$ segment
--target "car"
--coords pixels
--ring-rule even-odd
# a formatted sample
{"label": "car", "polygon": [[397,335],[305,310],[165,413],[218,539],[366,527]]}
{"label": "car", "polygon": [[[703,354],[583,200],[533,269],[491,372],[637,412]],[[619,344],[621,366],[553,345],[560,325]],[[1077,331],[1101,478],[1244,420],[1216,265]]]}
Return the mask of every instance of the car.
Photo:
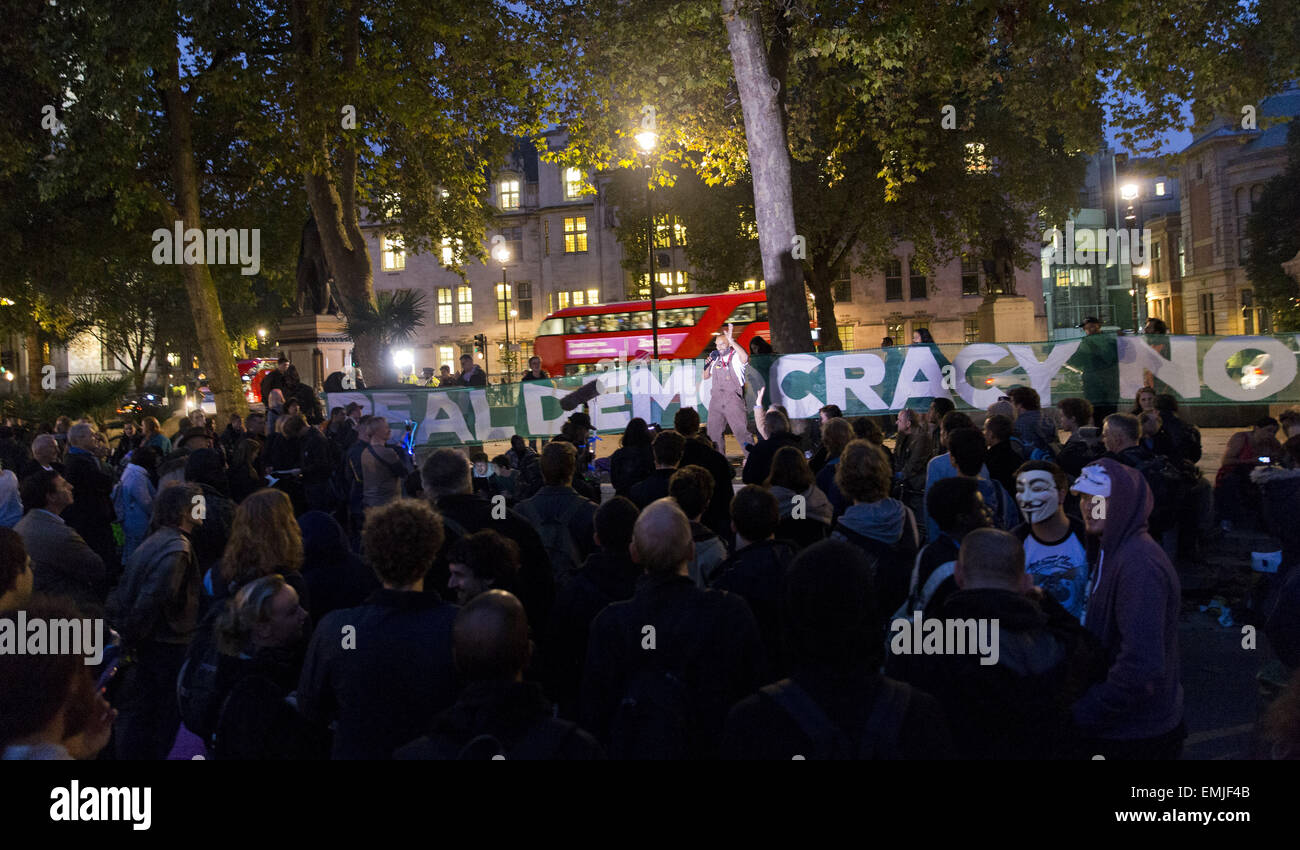
{"label": "car", "polygon": [[1244,390],[1253,390],[1267,381],[1271,375],[1272,369],[1272,359],[1270,354],[1260,354],[1243,367],[1240,383]]}

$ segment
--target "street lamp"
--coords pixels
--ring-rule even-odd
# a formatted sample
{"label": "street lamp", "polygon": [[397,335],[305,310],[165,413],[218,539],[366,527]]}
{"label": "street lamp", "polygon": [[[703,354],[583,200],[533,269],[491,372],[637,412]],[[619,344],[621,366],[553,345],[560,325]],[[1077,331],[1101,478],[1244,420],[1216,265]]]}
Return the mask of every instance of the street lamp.
{"label": "street lamp", "polygon": [[[651,188],[652,190],[653,163],[647,155],[647,212],[648,225],[649,285],[651,297],[652,343],[652,359],[658,359],[657,308],[657,296],[655,282],[655,266],[654,247],[655,226],[653,214]],[[650,154],[657,146],[657,133],[647,129],[634,134],[637,144],[645,154]]]}
{"label": "street lamp", "polygon": [[[507,331],[509,334],[510,323],[513,319],[515,328],[515,338],[516,340],[520,339],[517,328],[517,324],[518,310],[511,308],[509,312],[507,320]],[[516,342],[514,347],[519,348],[520,346],[518,342]],[[512,357],[512,361],[518,358]],[[508,344],[508,350],[510,347]],[[513,355],[513,350],[511,350]]]}
{"label": "street lamp", "polygon": [[[508,285],[506,263],[511,259],[511,253],[506,244],[502,243],[497,245],[493,253],[496,260],[502,264],[502,275],[501,294],[505,299],[508,308],[511,300]],[[510,328],[509,315],[505,316],[506,340],[506,354],[510,354]],[[513,359],[508,356],[505,360],[507,367],[506,381],[511,383],[513,376]]]}

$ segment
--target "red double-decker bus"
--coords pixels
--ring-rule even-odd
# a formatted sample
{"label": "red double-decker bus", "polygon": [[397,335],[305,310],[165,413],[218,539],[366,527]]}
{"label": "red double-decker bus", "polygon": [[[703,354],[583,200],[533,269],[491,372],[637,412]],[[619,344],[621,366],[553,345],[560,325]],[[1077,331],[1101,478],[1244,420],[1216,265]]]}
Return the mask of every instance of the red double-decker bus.
{"label": "red double-decker bus", "polygon": [[[542,368],[552,375],[582,374],[603,360],[625,358],[630,360],[640,352],[650,353],[653,349],[650,301],[640,301],[566,308],[552,313],[541,323],[535,343],[535,354],[542,359]],[[659,359],[694,359],[702,356],[707,345],[729,322],[733,324],[737,341],[747,348],[755,335],[770,341],[770,334],[765,290],[748,290],[720,294],[668,296],[657,300]]]}

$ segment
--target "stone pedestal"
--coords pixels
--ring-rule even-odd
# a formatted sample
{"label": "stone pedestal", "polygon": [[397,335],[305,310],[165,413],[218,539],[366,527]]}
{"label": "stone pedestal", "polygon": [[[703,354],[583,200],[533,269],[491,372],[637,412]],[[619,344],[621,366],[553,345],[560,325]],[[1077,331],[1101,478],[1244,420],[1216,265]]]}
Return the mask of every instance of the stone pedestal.
{"label": "stone pedestal", "polygon": [[1024,296],[993,295],[986,298],[977,310],[977,317],[980,341],[987,343],[1024,342],[1040,341],[1045,338],[1045,330],[1040,328],[1036,320],[1033,302]]}
{"label": "stone pedestal", "polygon": [[290,316],[281,322],[277,347],[296,367],[303,382],[318,389],[329,374],[346,369],[351,363],[352,341],[346,334],[344,319],[333,315]]}

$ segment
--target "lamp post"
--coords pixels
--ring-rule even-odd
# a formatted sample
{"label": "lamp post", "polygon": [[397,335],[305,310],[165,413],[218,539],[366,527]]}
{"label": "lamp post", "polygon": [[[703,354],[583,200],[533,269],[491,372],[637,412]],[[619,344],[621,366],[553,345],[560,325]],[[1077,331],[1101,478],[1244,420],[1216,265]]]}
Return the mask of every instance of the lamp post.
{"label": "lamp post", "polygon": [[648,156],[657,146],[657,133],[648,129],[637,132],[635,139],[642,151],[647,154],[647,198],[649,281],[651,299],[652,341],[652,359],[658,359],[657,293],[655,283],[654,241],[655,231],[651,193],[653,173],[653,165]]}
{"label": "lamp post", "polygon": [[[508,311],[511,300],[508,287],[506,263],[510,260],[511,253],[508,247],[503,243],[498,245],[494,251],[494,256],[502,264],[502,285],[501,294],[506,300],[506,306]],[[510,344],[511,335],[510,330],[510,314],[511,310],[505,314],[506,344],[506,383],[513,381],[513,358],[509,356],[511,351]]]}
{"label": "lamp post", "polygon": [[[507,331],[509,331],[511,321],[514,321],[514,329],[516,342],[515,347],[520,347],[518,340],[520,339],[517,328],[517,323],[518,311],[512,308],[509,311],[507,319]],[[508,349],[514,354],[508,343]],[[512,364],[516,358],[512,357]]]}
{"label": "lamp post", "polygon": [[[1133,231],[1137,229],[1138,217],[1135,211],[1135,202],[1141,193],[1138,183],[1127,182],[1119,186],[1118,193],[1120,199],[1128,203],[1123,220],[1116,223],[1117,228],[1131,236]],[[1129,273],[1130,291],[1133,298],[1132,318],[1134,334],[1138,333],[1143,317],[1138,298],[1142,288],[1139,282],[1134,279],[1139,272],[1131,267],[1130,258],[1119,257],[1118,261],[1120,265],[1129,264]],[[1125,239],[1122,244],[1128,244],[1129,240]],[[1132,250],[1130,245],[1130,256]]]}

